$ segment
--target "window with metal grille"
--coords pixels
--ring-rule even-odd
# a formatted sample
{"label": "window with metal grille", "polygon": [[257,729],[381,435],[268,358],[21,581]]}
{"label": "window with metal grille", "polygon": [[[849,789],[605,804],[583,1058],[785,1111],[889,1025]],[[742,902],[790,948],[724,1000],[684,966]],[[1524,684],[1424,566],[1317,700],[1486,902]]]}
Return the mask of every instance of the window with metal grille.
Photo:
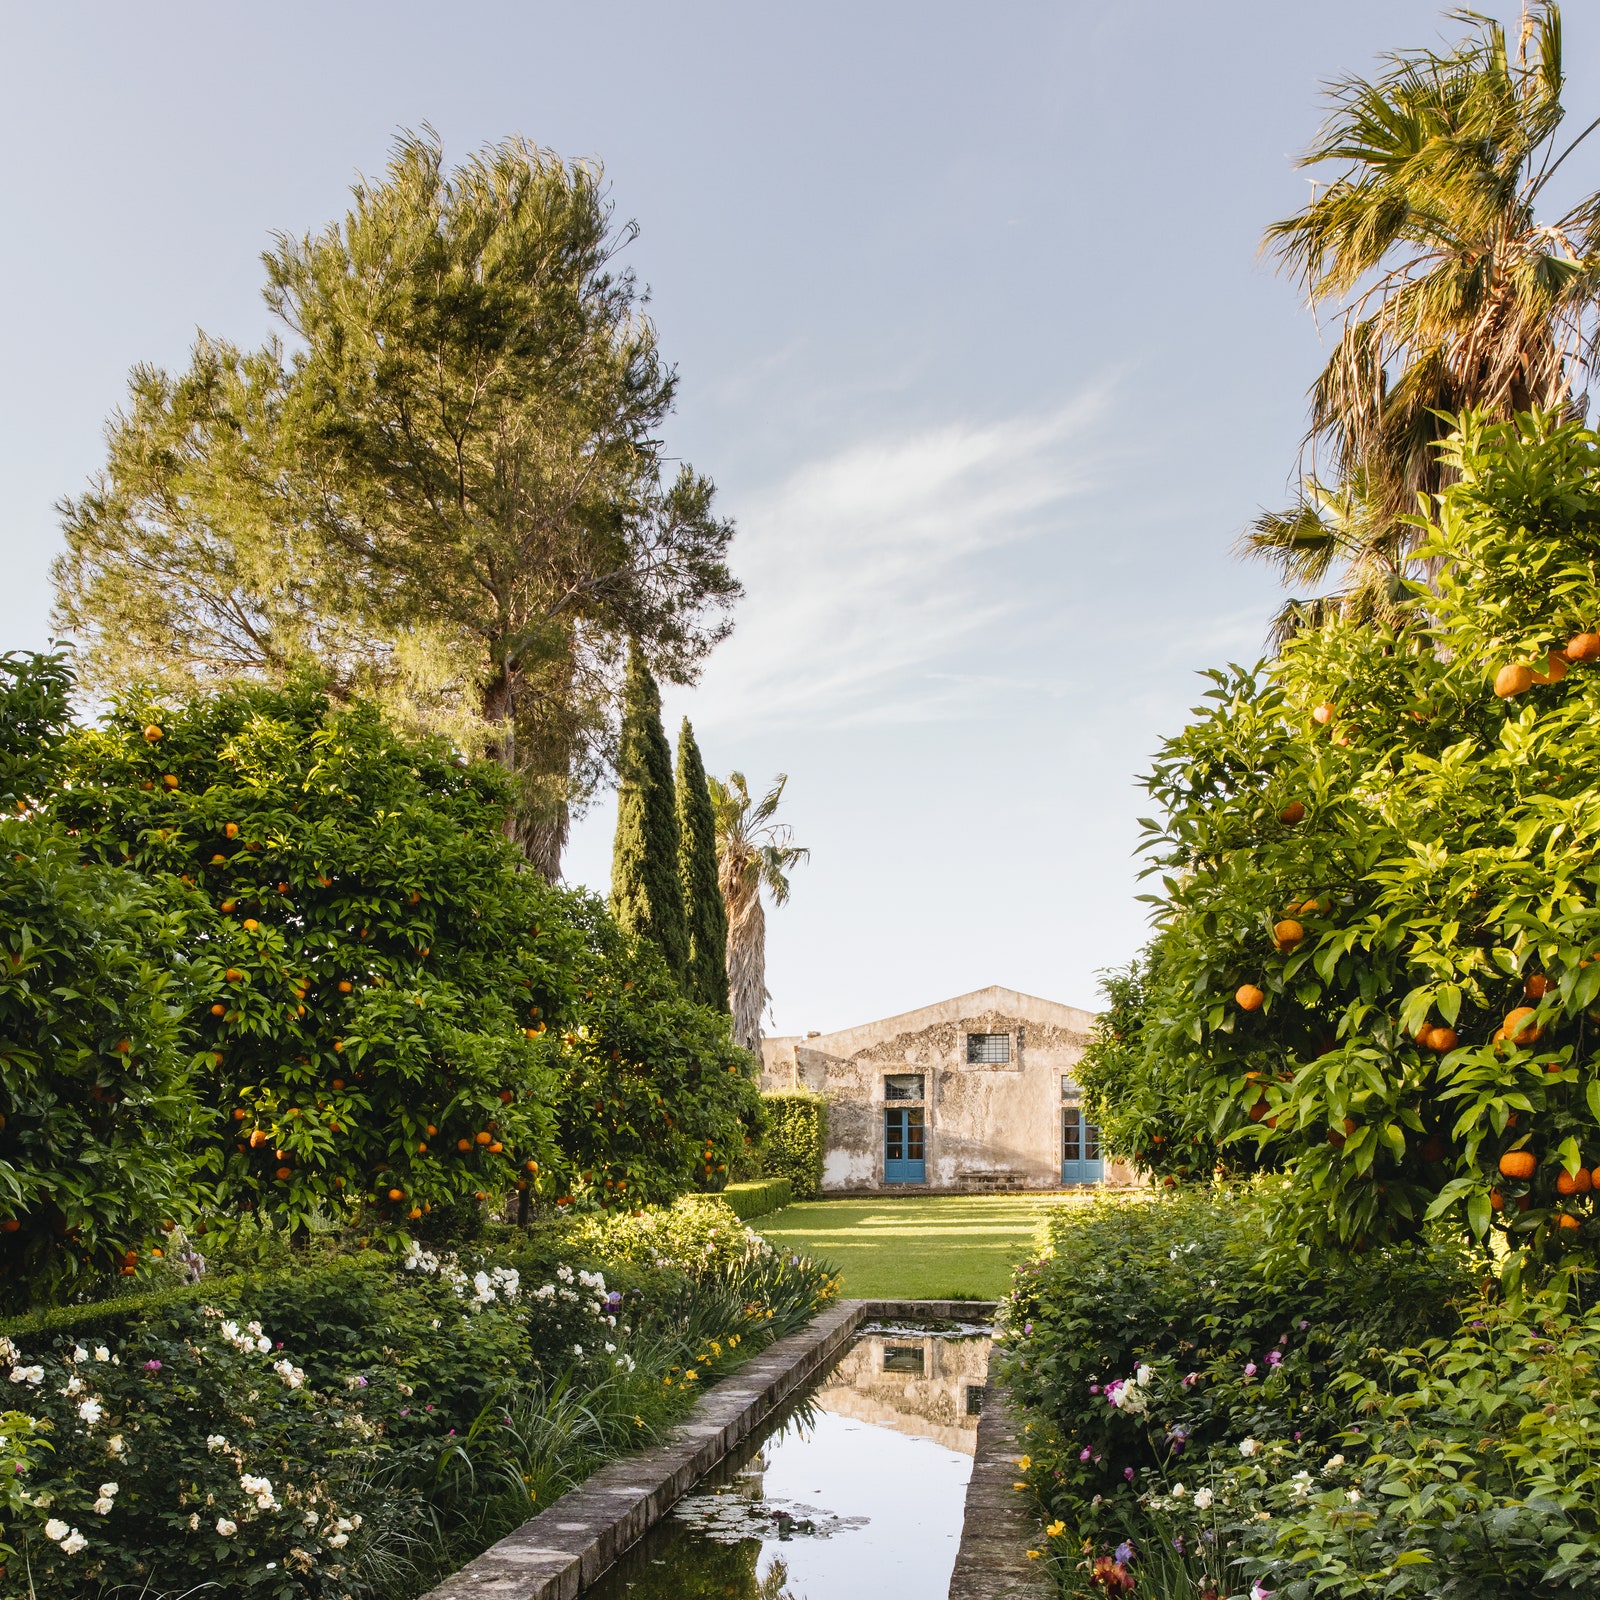
{"label": "window with metal grille", "polygon": [[968,1033],[967,1038],[967,1064],[1005,1064],[1011,1061],[1011,1037],[1009,1033]]}
{"label": "window with metal grille", "polygon": [[924,1097],[924,1076],[920,1074],[896,1074],[886,1076],[884,1085],[886,1101],[922,1101]]}
{"label": "window with metal grille", "polygon": [[981,1414],[983,1407],[983,1400],[985,1389],[984,1385],[968,1384],[965,1391],[965,1404],[966,1414],[970,1416],[977,1416]]}
{"label": "window with metal grille", "polygon": [[883,1349],[883,1370],[887,1373],[902,1373],[920,1376],[924,1374],[924,1351],[921,1346],[885,1345]]}

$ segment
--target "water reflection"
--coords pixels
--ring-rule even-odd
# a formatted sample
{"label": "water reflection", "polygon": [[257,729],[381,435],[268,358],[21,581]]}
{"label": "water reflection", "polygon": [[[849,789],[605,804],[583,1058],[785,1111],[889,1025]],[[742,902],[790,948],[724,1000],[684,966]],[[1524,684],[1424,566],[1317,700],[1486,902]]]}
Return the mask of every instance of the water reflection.
{"label": "water reflection", "polygon": [[986,1379],[990,1342],[987,1337],[956,1338],[897,1334],[867,1334],[855,1344],[812,1398],[817,1408],[929,1440],[970,1457],[974,1454],[979,1398]]}
{"label": "water reflection", "polygon": [[984,1383],[989,1341],[897,1332],[862,1336],[799,1407],[754,1448],[710,1476],[584,1600],[926,1600],[944,1600],[959,1541],[977,1419],[967,1394]]}

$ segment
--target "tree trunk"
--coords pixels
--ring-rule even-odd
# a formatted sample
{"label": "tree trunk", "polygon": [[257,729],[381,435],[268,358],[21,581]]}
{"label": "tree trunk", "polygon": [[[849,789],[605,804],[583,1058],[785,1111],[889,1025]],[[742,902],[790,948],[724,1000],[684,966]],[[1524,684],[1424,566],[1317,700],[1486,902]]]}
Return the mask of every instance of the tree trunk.
{"label": "tree trunk", "polygon": [[760,1058],[762,1034],[761,1018],[769,997],[764,979],[764,910],[758,885],[739,894],[735,904],[730,905],[727,963],[730,1007],[734,1022],[733,1030],[735,1042]]}

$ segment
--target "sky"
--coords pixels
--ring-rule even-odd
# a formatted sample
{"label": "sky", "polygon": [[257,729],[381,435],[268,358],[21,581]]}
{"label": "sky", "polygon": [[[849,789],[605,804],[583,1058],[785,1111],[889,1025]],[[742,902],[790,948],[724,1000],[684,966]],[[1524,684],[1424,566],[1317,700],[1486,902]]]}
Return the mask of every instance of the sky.
{"label": "sky", "polygon": [[[1148,930],[1136,852],[1149,758],[1199,700],[1205,668],[1258,658],[1281,594],[1271,573],[1232,556],[1239,529],[1292,492],[1308,385],[1327,354],[1316,320],[1257,250],[1263,228],[1308,196],[1294,159],[1318,127],[1325,80],[1371,69],[1378,52],[1456,37],[1438,5],[1405,0],[1145,0],[1141,3],[614,4],[221,3],[140,5],[0,3],[0,113],[13,157],[3,182],[11,245],[0,252],[0,483],[0,651],[46,643],[60,496],[78,492],[104,459],[103,429],[136,362],[181,366],[198,329],[248,345],[270,335],[259,257],[274,231],[306,232],[340,215],[356,175],[380,173],[397,132],[432,125],[453,158],[512,133],[604,164],[618,216],[641,230],[628,253],[681,384],[667,446],[717,482],[747,598],[696,687],[665,692],[668,731],[690,716],[710,771],[743,770],[754,789],[787,772],[784,814],[811,855],[768,924],[769,1032],[831,1031],[995,983],[1092,1009],[1099,972],[1132,959]],[[1567,7],[1568,103],[1576,127],[1600,112],[1600,17]],[[574,828],[568,880],[607,889],[614,806],[606,796]]]}

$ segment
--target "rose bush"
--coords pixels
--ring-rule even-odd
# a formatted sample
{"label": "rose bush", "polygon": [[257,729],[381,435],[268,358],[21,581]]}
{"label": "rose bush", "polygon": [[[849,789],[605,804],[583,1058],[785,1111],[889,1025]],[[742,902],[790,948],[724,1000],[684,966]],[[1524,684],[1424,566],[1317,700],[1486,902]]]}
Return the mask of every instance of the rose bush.
{"label": "rose bush", "polygon": [[[204,1282],[192,1297],[118,1313],[116,1301],[13,1324],[0,1351],[0,1378],[32,1424],[15,1462],[2,1536],[18,1553],[0,1593],[54,1600],[210,1582],[219,1594],[400,1600],[427,1587],[617,1451],[654,1436],[714,1377],[770,1338],[801,1324],[832,1289],[828,1275],[812,1265],[755,1256],[691,1282],[681,1271],[617,1262],[579,1250],[569,1228],[501,1230],[469,1249],[339,1253],[283,1271]],[[725,1206],[722,1225],[740,1227]]]}

